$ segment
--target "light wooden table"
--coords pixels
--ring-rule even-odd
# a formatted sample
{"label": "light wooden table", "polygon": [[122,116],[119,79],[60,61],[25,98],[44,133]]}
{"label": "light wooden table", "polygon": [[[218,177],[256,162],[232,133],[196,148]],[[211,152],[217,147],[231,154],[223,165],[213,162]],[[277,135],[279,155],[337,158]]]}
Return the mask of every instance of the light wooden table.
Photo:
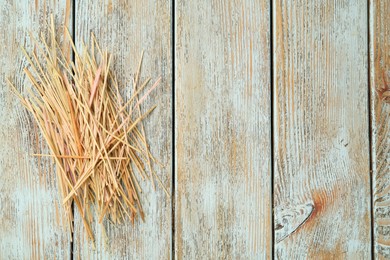
{"label": "light wooden table", "polygon": [[[390,259],[390,104],[380,103],[375,89],[390,81],[390,0],[336,0],[218,0],[71,1],[39,0],[32,1],[0,0],[0,259],[329,259]],[[106,220],[108,244],[98,224],[93,227],[97,233],[96,250],[88,242],[79,215],[75,213],[75,232],[72,238],[64,228],[66,224],[55,178],[53,163],[50,159],[32,157],[31,153],[47,151],[37,127],[28,113],[19,103],[6,85],[5,80],[11,76],[18,86],[29,86],[22,70],[27,64],[18,46],[33,47],[27,36],[30,30],[34,35],[46,31],[45,23],[53,12],[57,24],[69,27],[78,46],[89,39],[90,32],[95,33],[100,44],[114,54],[114,69],[123,85],[128,84],[136,69],[141,51],[146,50],[142,77],[162,75],[163,84],[148,102],[158,104],[158,108],[148,120],[145,127],[153,153],[166,165],[155,169],[173,196],[167,197],[161,189],[154,192],[148,183],[143,184],[146,222],[113,226]]]}

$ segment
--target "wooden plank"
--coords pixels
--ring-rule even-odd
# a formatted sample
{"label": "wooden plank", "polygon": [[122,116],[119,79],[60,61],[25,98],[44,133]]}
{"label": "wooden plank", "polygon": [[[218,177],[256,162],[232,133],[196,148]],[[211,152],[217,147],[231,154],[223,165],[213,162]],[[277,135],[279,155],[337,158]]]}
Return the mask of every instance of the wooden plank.
{"label": "wooden plank", "polygon": [[22,92],[31,86],[29,81],[24,75],[23,70],[28,64],[19,46],[23,46],[29,51],[33,51],[33,44],[28,35],[29,30],[35,36],[48,30],[46,24],[51,13],[55,13],[55,18],[58,28],[71,22],[70,1],[3,1],[0,8],[0,83],[0,102],[1,106],[0,115],[0,171],[1,175],[0,190],[0,259],[70,259],[70,248],[71,234],[65,228],[67,224],[62,205],[56,179],[53,162],[49,159],[37,159],[30,155],[34,153],[48,153],[45,143],[32,117],[20,103],[6,83],[6,79],[10,78]]}
{"label": "wooden plank", "polygon": [[390,95],[390,15],[390,1],[370,1],[370,72],[371,94],[372,144],[373,176],[373,200],[374,222],[374,235],[375,257],[379,259],[390,259],[390,133],[389,129],[390,111],[390,98],[387,98],[387,102],[383,98],[386,89]]}
{"label": "wooden plank", "polygon": [[273,0],[274,48],[274,105],[275,153],[274,157],[275,255],[277,259],[369,259],[371,255],[370,182],[368,110],[367,9],[367,2],[362,0],[356,1],[303,1],[291,1]]}
{"label": "wooden plank", "polygon": [[[157,108],[146,121],[145,130],[153,155],[166,166],[165,168],[153,167],[162,179],[166,188],[171,190],[171,172],[172,110],[171,106],[172,94],[171,19],[171,2],[167,0],[130,1],[108,0],[97,3],[90,1],[79,1],[76,5],[76,42],[79,47],[82,40],[88,43],[91,31],[95,34],[98,42],[102,48],[107,48],[113,56],[113,72],[117,75],[119,84],[128,88],[124,92],[129,93],[131,81],[137,69],[142,49],[145,53],[142,69],[141,82],[150,76],[155,81],[161,74],[163,81],[159,88],[146,100],[144,108],[157,104]],[[77,213],[74,247],[74,259],[158,259],[171,257],[171,204],[170,199],[160,187],[154,192],[150,183],[140,181],[144,192],[141,198],[146,216],[145,224],[139,218],[133,226],[127,219],[125,224],[115,226],[105,220],[104,226],[107,231],[108,242],[104,238],[100,225],[95,223],[96,245],[96,251],[87,240],[85,231],[79,215]]]}
{"label": "wooden plank", "polygon": [[175,132],[176,140],[175,159],[176,163],[175,186],[175,255],[177,259],[268,259],[272,256],[271,199],[271,166],[270,67],[270,8],[269,1],[188,1],[180,0],[176,2],[175,19],[176,44],[175,65]]}

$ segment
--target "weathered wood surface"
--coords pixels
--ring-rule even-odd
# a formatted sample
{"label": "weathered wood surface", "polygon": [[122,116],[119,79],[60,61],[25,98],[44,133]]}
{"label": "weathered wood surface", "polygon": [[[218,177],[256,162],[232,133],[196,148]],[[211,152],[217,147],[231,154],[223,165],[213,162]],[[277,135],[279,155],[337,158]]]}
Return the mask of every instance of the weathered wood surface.
{"label": "weathered wood surface", "polygon": [[370,72],[371,94],[372,144],[373,178],[373,201],[375,257],[379,259],[390,259],[390,133],[389,129],[390,111],[390,97],[387,98],[387,103],[384,99],[385,92],[382,91],[387,89],[387,95],[390,95],[390,5],[390,1],[382,1],[376,0],[370,2]]}
{"label": "weathered wood surface", "polygon": [[370,183],[368,101],[368,48],[367,1],[291,1],[273,0],[274,92],[274,152],[275,258],[283,259],[370,259],[371,253]]}
{"label": "weathered wood surface", "polygon": [[[141,52],[146,50],[142,67],[141,82],[150,76],[154,81],[161,75],[163,80],[158,89],[148,98],[143,107],[148,108],[155,104],[159,105],[145,122],[145,130],[153,155],[167,167],[159,169],[158,165],[154,165],[154,169],[163,181],[166,188],[170,191],[172,179],[171,175],[172,109],[171,105],[172,95],[171,14],[171,2],[167,0],[131,1],[107,0],[109,1],[77,1],[75,19],[76,27],[75,41],[79,47],[82,41],[88,42],[91,31],[95,34],[101,47],[106,48],[114,55],[113,70],[122,86],[127,88],[127,95],[131,88],[132,80],[137,70]],[[74,241],[74,259],[169,259],[171,255],[171,201],[159,186],[154,192],[150,182],[141,182],[143,193],[141,200],[146,216],[145,224],[139,218],[134,226],[128,221],[120,226],[113,225],[107,221],[103,222],[107,233],[106,239],[99,224],[95,224],[96,238],[96,251],[88,240],[78,213]]]}
{"label": "weathered wood surface", "polygon": [[45,2],[23,1],[2,1],[0,8],[0,140],[1,147],[0,152],[0,259],[70,259],[71,236],[64,228],[67,224],[57,186],[57,182],[52,160],[35,158],[30,155],[36,153],[47,153],[47,149],[43,144],[43,139],[37,126],[30,115],[11,92],[5,80],[9,77],[21,91],[30,87],[30,82],[24,75],[23,70],[28,64],[22,53],[20,46],[24,46],[29,51],[33,51],[34,45],[27,35],[30,30],[34,36],[47,30],[46,24],[50,14],[54,13],[58,27],[71,23],[70,1],[49,1]]}
{"label": "weathered wood surface", "polygon": [[[273,257],[277,259],[370,259],[373,242],[375,259],[390,259],[390,133],[389,126],[390,104],[381,101],[376,89],[390,83],[390,3],[386,1],[302,1],[283,0],[237,1],[186,1],[182,0],[134,1],[108,0],[96,1],[77,1],[75,20],[72,16],[71,1],[24,1],[2,1],[0,20],[0,175],[0,259],[71,258],[71,243],[60,199],[52,160],[29,156],[36,152],[48,153],[37,126],[6,85],[6,78],[15,74],[13,80],[20,89],[25,89],[29,84],[22,71],[27,64],[18,46],[22,45],[31,50],[34,46],[28,39],[28,31],[35,35],[46,30],[45,23],[51,13],[55,13],[57,25],[66,24],[70,29],[75,22],[77,46],[88,40],[91,32],[95,33],[100,44],[114,54],[114,68],[120,83],[128,87],[137,68],[141,51],[146,50],[141,78],[162,76],[163,83],[145,104],[145,108],[157,102],[158,107],[148,119],[145,128],[153,153],[166,167],[154,167],[169,191],[175,181],[173,217],[171,201],[159,187],[155,193],[149,183],[142,183],[146,222],[128,223],[118,226],[105,222],[106,238],[99,225],[95,223],[96,249],[88,242],[79,214],[76,214],[73,248],[73,259],[215,259],[269,259]],[[174,57],[175,61],[175,126],[172,122],[172,63]],[[175,179],[172,179],[172,127],[175,127]],[[274,230],[272,230],[272,173],[274,177]],[[371,133],[372,187],[374,194],[370,194],[370,129]],[[175,36],[172,30],[172,9],[175,1]],[[274,67],[271,68],[270,44],[272,39]],[[273,118],[271,118],[271,91],[273,91]],[[175,37],[174,56],[172,58],[172,37]],[[271,18],[273,23],[273,40],[270,33]],[[371,213],[375,222],[371,231]],[[271,87],[271,73],[275,83]],[[368,124],[371,112],[371,130]],[[270,149],[274,141],[274,154]],[[373,212],[369,206],[372,198]]]}
{"label": "weathered wood surface", "polygon": [[175,183],[175,259],[269,259],[272,254],[271,188],[270,75],[270,1],[188,1],[180,0],[175,2],[175,134],[176,138],[175,157],[176,166]]}

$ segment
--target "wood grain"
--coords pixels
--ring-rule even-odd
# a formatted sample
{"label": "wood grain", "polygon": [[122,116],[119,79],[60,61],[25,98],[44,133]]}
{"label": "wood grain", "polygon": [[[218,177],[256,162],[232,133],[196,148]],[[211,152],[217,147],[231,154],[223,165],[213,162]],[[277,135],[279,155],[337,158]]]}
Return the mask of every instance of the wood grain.
{"label": "wood grain", "polygon": [[390,1],[370,1],[370,71],[371,93],[372,143],[373,177],[373,200],[375,257],[379,259],[390,259],[390,133],[389,129],[390,111],[390,97],[386,103],[382,98],[382,90],[386,88],[389,92],[390,81]]}
{"label": "wood grain", "polygon": [[71,234],[66,229],[67,223],[61,203],[60,194],[57,188],[57,182],[52,161],[47,159],[37,159],[30,155],[34,153],[48,153],[44,141],[32,116],[24,108],[13,94],[6,82],[6,78],[10,78],[21,92],[30,87],[30,82],[24,75],[23,69],[29,64],[22,54],[20,46],[24,47],[29,51],[33,51],[33,45],[28,34],[29,30],[34,37],[44,32],[49,28],[45,25],[53,12],[59,31],[64,24],[71,22],[70,1],[2,1],[0,8],[0,101],[1,106],[0,115],[0,171],[1,175],[0,188],[0,259],[69,259]]}
{"label": "wood grain", "polygon": [[274,174],[275,232],[275,258],[282,259],[369,259],[371,255],[369,145],[368,99],[367,6],[366,1],[309,1],[305,0],[293,1],[273,0],[274,49],[274,120],[275,152],[274,156],[275,170]]}
{"label": "wood grain", "polygon": [[270,10],[269,1],[190,1],[176,0],[175,21],[176,42],[175,51],[175,135],[176,140],[175,159],[176,163],[175,194],[175,259],[269,259],[271,255],[272,236],[271,219],[271,182],[270,73]]}
{"label": "wood grain", "polygon": [[[123,87],[123,91],[129,95],[131,80],[137,70],[141,52],[145,49],[145,54],[142,68],[141,81],[151,76],[154,81],[161,75],[163,80],[161,85],[148,99],[144,104],[143,108],[148,108],[155,104],[159,105],[151,116],[146,119],[145,130],[153,155],[167,167],[163,168],[153,165],[157,173],[163,181],[166,188],[171,190],[172,116],[172,95],[171,18],[171,2],[167,0],[129,1],[110,0],[106,1],[78,1],[76,5],[76,14],[75,18],[76,30],[75,42],[80,48],[82,40],[88,43],[91,31],[95,34],[98,42],[102,48],[107,48],[113,56],[113,72],[117,75],[119,84]],[[86,233],[81,222],[79,213],[77,215],[74,248],[74,259],[169,259],[171,255],[171,204],[170,199],[160,187],[154,191],[150,183],[141,181],[143,192],[141,199],[146,216],[145,224],[139,219],[134,226],[127,220],[123,225],[113,225],[108,221],[104,221],[104,227],[107,231],[107,238],[102,232],[102,228],[97,222],[94,227],[96,235],[96,249],[93,249],[92,244],[86,240]]]}

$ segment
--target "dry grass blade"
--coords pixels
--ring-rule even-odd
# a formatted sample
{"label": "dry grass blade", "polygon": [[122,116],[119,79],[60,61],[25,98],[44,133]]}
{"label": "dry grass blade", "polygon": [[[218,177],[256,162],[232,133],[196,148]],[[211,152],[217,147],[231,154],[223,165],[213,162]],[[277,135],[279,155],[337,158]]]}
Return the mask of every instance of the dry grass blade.
{"label": "dry grass blade", "polygon": [[[71,230],[73,221],[71,206],[73,202],[81,215],[89,238],[94,240],[91,224],[90,206],[94,205],[97,211],[99,223],[107,216],[113,223],[121,223],[126,215],[133,224],[138,215],[145,218],[139,197],[140,189],[138,178],[147,178],[154,184],[154,178],[162,185],[152,167],[152,163],[156,161],[150,152],[144,130],[143,121],[155,107],[142,114],[140,108],[142,103],[159,84],[160,78],[148,89],[149,79],[142,83],[139,82],[141,63],[134,79],[132,95],[126,103],[121,96],[114,73],[110,69],[111,57],[106,51],[102,51],[93,37],[89,46],[84,46],[82,53],[78,53],[66,29],[64,34],[75,54],[74,64],[61,50],[71,48],[67,46],[61,48],[55,37],[54,21],[52,17],[50,33],[47,40],[42,36],[39,41],[33,39],[37,47],[37,53],[29,53],[23,49],[30,66],[24,70],[33,87],[25,97],[10,83],[12,89],[25,107],[32,113],[50,149],[51,154],[32,154],[36,156],[50,156],[56,161],[58,181]],[[139,98],[141,91],[145,93]]]}

